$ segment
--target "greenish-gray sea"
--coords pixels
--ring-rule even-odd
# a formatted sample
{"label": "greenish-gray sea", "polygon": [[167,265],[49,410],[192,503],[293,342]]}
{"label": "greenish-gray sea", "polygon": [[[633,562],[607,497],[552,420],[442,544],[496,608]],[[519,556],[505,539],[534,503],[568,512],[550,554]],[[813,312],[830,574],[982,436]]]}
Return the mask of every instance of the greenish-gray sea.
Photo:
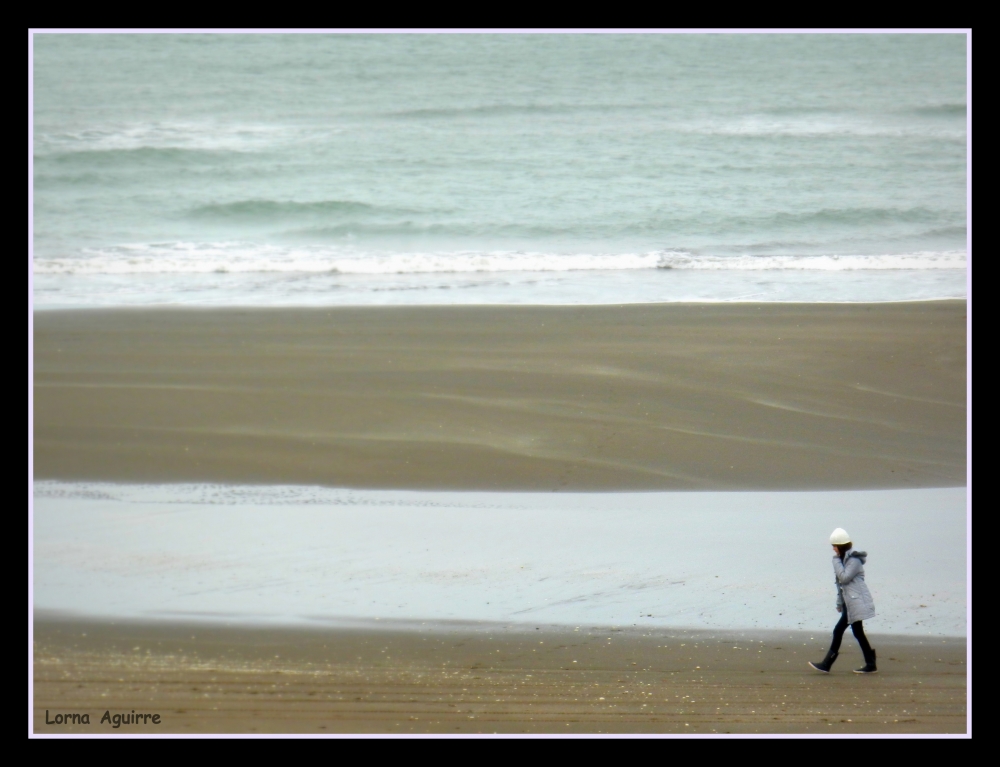
{"label": "greenish-gray sea", "polygon": [[967,39],[958,34],[38,34],[33,37],[33,212],[34,300],[37,308],[155,304],[591,303],[694,300],[859,301],[965,296],[967,262]]}

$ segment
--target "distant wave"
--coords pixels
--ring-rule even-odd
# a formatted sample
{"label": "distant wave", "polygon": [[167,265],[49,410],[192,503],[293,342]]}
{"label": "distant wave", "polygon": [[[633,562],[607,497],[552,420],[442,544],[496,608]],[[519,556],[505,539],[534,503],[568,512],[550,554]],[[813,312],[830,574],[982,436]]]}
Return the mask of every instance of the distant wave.
{"label": "distant wave", "polygon": [[85,250],[80,258],[35,258],[34,273],[47,275],[90,274],[279,273],[331,273],[373,275],[447,273],[546,272],[675,269],[682,270],[820,270],[824,271],[961,269],[966,267],[966,253],[959,251],[874,255],[783,256],[713,256],[674,251],[608,254],[566,254],[499,251],[489,252],[357,253],[322,247],[288,247],[233,242],[229,243],[158,243]]}
{"label": "distant wave", "polygon": [[[944,123],[940,121],[922,121],[906,120],[902,114],[894,119],[876,119],[848,113],[778,114],[764,112],[737,117],[679,123],[667,128],[683,132],[710,135],[760,137],[786,136],[790,137],[843,136],[889,137],[920,136],[958,141],[964,141],[966,136],[965,124]],[[930,112],[919,116],[940,116],[951,112]]]}
{"label": "distant wave", "polygon": [[310,202],[300,202],[259,199],[251,199],[231,202],[204,205],[194,208],[189,214],[196,218],[229,219],[260,219],[277,220],[302,217],[322,217],[388,215],[412,215],[420,212],[408,209],[374,205],[358,201],[344,200],[326,200]]}
{"label": "distant wave", "polygon": [[[843,104],[836,108],[825,106],[812,106],[797,104],[793,106],[774,106],[762,109],[758,114],[781,117],[808,118],[825,117],[835,119],[864,120],[864,111],[859,109],[853,109]],[[965,116],[967,108],[965,103],[955,102],[915,106],[905,106],[888,110],[886,114],[929,116],[934,117],[952,117]]]}
{"label": "distant wave", "polygon": [[591,103],[575,104],[567,103],[545,104],[538,103],[530,104],[522,104],[506,103],[444,108],[420,108],[383,113],[383,117],[402,119],[430,119],[464,117],[489,117],[526,114],[532,115],[585,113],[589,112],[608,113],[628,111],[641,111],[652,112],[669,108],[667,104],[631,103]]}
{"label": "distant wave", "polygon": [[138,147],[134,148],[104,149],[87,149],[60,152],[40,157],[36,155],[35,160],[56,165],[81,166],[91,167],[95,166],[108,167],[123,165],[135,166],[156,164],[165,166],[180,165],[193,162],[202,164],[207,160],[218,160],[234,154],[234,150],[209,149],[204,148],[154,147]]}
{"label": "distant wave", "polygon": [[890,223],[894,222],[907,223],[934,223],[950,218],[949,213],[922,207],[905,208],[883,207],[860,207],[856,208],[829,208],[801,213],[778,213],[763,219],[747,220],[754,225],[765,223],[777,225],[845,224],[850,225]]}
{"label": "distant wave", "polygon": [[966,115],[966,104],[940,104],[890,111],[881,119],[850,110],[818,107],[774,107],[743,115],[705,121],[677,119],[670,114],[672,107],[667,103],[554,103],[497,103],[440,108],[431,107],[385,112],[376,116],[393,120],[426,120],[479,119],[526,116],[546,117],[555,115],[637,113],[656,116],[661,130],[714,135],[779,136],[809,136],[832,135],[880,136],[929,135],[958,138],[964,135],[964,127],[959,125],[947,130],[936,120],[932,123],[915,124],[905,118],[954,118]]}
{"label": "distant wave", "polygon": [[955,226],[964,221],[965,214],[946,210],[937,210],[920,206],[907,208],[871,206],[866,207],[827,208],[797,212],[781,212],[752,216],[707,216],[703,218],[665,214],[655,215],[640,223],[631,224],[636,230],[652,232],[686,231],[711,232],[722,234],[733,232],[774,232],[788,229],[811,233],[822,227],[856,227],[895,224],[923,224],[929,226]]}
{"label": "distant wave", "polygon": [[668,212],[656,213],[643,220],[608,222],[603,229],[594,229],[594,222],[554,222],[549,224],[450,220],[441,216],[442,211],[413,209],[348,200],[326,200],[307,202],[266,199],[251,199],[198,206],[189,212],[190,218],[220,222],[288,223],[284,234],[314,240],[327,240],[352,235],[384,236],[422,234],[475,238],[484,237],[534,237],[571,236],[575,233],[592,232],[594,236],[627,234],[631,232],[657,233],[765,231],[794,229],[811,232],[818,227],[840,226],[849,227],[895,224],[922,224],[932,227],[953,227],[965,217],[958,213],[921,207],[904,208],[877,207],[828,208],[794,213],[783,212],[759,216],[699,217]]}
{"label": "distant wave", "polygon": [[34,139],[36,156],[74,154],[81,152],[108,152],[138,150],[186,150],[233,151],[242,152],[258,150],[288,136],[288,129],[278,125],[256,124],[219,124],[209,121],[178,121],[174,122],[139,123],[65,132],[39,132]]}
{"label": "distant wave", "polygon": [[959,226],[947,226],[928,230],[921,233],[922,237],[945,237],[966,236],[968,231],[965,225]]}
{"label": "distant wave", "polygon": [[368,218],[357,217],[337,223],[330,223],[318,226],[295,228],[284,230],[283,235],[320,243],[360,236],[384,237],[403,236],[432,237],[436,236],[474,241],[486,238],[503,238],[508,237],[517,239],[570,237],[574,235],[590,235],[599,237],[606,234],[614,235],[634,231],[643,232],[647,231],[660,232],[665,231],[658,223],[654,226],[637,225],[633,227],[617,225],[609,232],[593,225],[571,225],[560,222],[549,224],[474,222],[428,220],[419,220],[419,216],[412,215],[394,220],[377,220],[376,215]]}
{"label": "distant wave", "polygon": [[965,117],[967,114],[967,105],[963,103],[948,103],[944,104],[931,105],[914,108],[912,111],[917,114],[923,116],[957,117],[958,116]]}

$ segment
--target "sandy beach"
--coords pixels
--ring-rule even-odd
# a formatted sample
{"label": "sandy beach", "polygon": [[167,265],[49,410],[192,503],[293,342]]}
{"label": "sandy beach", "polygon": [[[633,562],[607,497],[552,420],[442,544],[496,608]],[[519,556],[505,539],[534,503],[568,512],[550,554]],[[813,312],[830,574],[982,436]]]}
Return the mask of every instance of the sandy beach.
{"label": "sandy beach", "polygon": [[[822,656],[826,636],[806,633],[642,631],[587,627],[514,629],[488,625],[416,626],[409,630],[368,628],[316,631],[128,623],[113,624],[48,618],[35,622],[34,732],[42,733],[433,733],[738,733],[960,733],[966,731],[966,648],[964,640],[879,637],[875,642],[883,672],[869,677],[850,673],[862,661],[856,645],[848,644],[830,676],[811,671],[805,661]],[[161,724],[111,726],[99,723],[105,713],[160,713]],[[89,713],[91,725],[45,725],[46,712]]]}
{"label": "sandy beach", "polygon": [[966,305],[964,300],[889,304],[731,304],[535,307],[401,307],[302,309],[133,309],[39,312],[34,317],[34,470],[36,478],[161,482],[193,481],[314,484],[344,487],[508,490],[837,489],[963,486],[966,475]]}
{"label": "sandy beach", "polygon": [[[964,732],[966,728],[966,639],[952,634],[965,606],[960,579],[927,597],[887,542],[908,508],[943,526],[914,525],[935,538],[961,536],[960,491],[965,482],[965,301],[866,305],[714,305],[50,311],[35,313],[34,470],[36,478],[34,732],[127,732],[98,723],[104,711],[161,713],[155,732],[462,733],[713,733]],[[849,673],[862,661],[850,635],[835,674],[822,676],[804,664],[822,657],[834,617],[826,557],[807,542],[853,513],[867,516],[887,626],[902,626],[910,635],[871,632],[881,669],[873,678]],[[752,529],[802,581],[778,595],[749,583],[747,569],[731,556]],[[874,495],[862,504],[832,492],[768,503],[767,493],[732,493],[732,503],[717,491],[862,491],[925,493],[911,503]],[[640,502],[610,492],[702,490],[657,514],[655,493]],[[664,570],[656,556],[682,528],[689,550]],[[562,505],[506,498],[495,491],[561,491]],[[90,725],[46,725],[46,712],[90,713]],[[948,566],[960,573],[964,549],[949,544]],[[311,499],[305,485],[325,486],[337,499]],[[455,490],[478,491],[484,498],[447,499]],[[636,613],[614,628],[618,606]],[[99,483],[155,483],[120,490]],[[590,501],[569,492],[604,491]],[[577,610],[596,619],[571,624]],[[397,616],[383,629],[373,616]],[[742,523],[722,518],[744,508]]]}
{"label": "sandy beach", "polygon": [[[29,29],[29,736],[163,734],[843,735],[971,735],[971,459],[970,32],[846,34],[315,34],[77,34],[71,29]],[[860,603],[879,673],[851,673],[874,657],[848,632],[832,675],[817,671],[845,605],[856,630]],[[854,556],[830,550],[851,537]]]}

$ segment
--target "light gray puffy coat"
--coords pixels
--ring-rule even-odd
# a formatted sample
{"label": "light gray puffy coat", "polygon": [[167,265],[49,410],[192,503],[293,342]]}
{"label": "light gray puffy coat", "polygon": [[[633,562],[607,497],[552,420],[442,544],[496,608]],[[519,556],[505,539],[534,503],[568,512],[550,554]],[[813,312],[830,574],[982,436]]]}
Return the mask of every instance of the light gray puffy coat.
{"label": "light gray puffy coat", "polygon": [[861,552],[851,548],[846,554],[843,561],[837,556],[833,555],[833,566],[837,588],[837,609],[845,609],[849,623],[869,619],[875,616],[873,599],[865,582],[863,566],[867,557],[867,552]]}

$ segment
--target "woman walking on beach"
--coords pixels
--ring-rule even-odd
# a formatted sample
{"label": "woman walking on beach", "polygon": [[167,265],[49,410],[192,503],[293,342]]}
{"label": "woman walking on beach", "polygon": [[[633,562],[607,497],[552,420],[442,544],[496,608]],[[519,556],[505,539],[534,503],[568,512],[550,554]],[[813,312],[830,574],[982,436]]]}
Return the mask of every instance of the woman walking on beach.
{"label": "woman walking on beach", "polygon": [[841,616],[833,631],[832,643],[824,660],[818,663],[808,662],[811,667],[825,673],[829,672],[838,655],[844,632],[849,624],[863,652],[865,664],[862,668],[854,669],[855,673],[873,673],[877,671],[875,651],[871,647],[864,633],[862,621],[874,617],[875,613],[872,596],[865,583],[864,566],[868,553],[854,550],[850,537],[844,529],[838,528],[831,533],[830,542],[834,548],[833,565],[837,590],[837,609]]}

